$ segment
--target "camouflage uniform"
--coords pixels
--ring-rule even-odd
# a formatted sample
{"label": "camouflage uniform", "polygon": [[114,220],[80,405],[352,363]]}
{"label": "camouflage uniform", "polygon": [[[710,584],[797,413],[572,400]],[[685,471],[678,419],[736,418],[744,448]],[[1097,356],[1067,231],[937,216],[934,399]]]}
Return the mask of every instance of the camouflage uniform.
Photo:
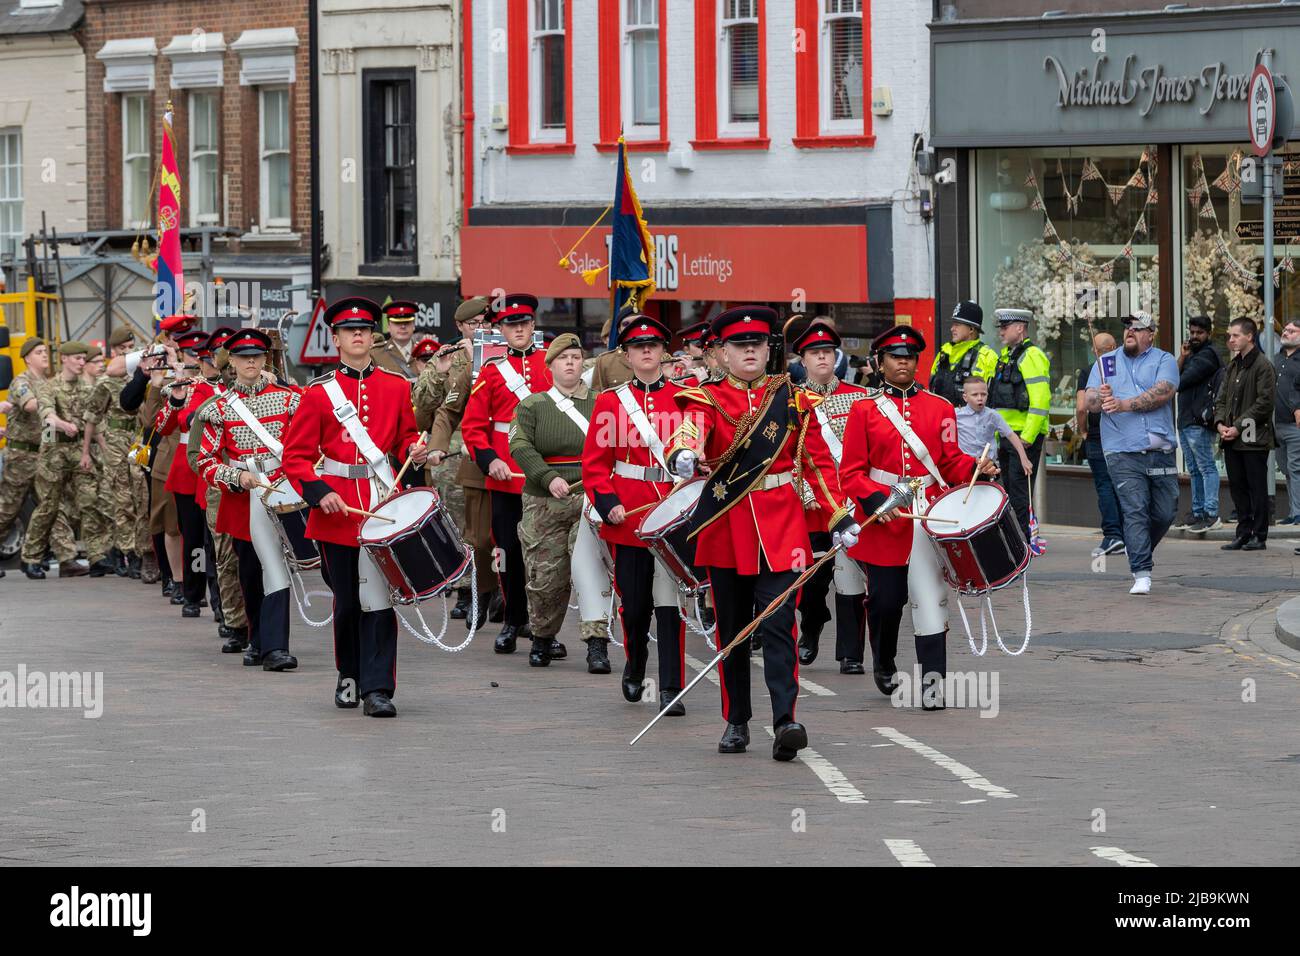
{"label": "camouflage uniform", "polygon": [[99,377],[92,388],[85,408],[85,423],[94,426],[97,438],[104,442],[101,464],[100,498],[107,508],[110,524],[109,543],[124,555],[137,551],[137,518],[142,507],[145,491],[143,471],[130,460],[130,451],[137,434],[136,415],[123,411],[119,403],[120,394],[127,381],[125,377],[113,378],[105,374]]}
{"label": "camouflage uniform", "polygon": [[[47,548],[52,549],[59,562],[70,561],[76,556],[76,545],[53,535],[62,505],[69,502],[82,519],[82,533],[91,564],[107,556],[107,549],[97,550],[107,538],[108,520],[98,499],[98,474],[80,469],[81,437],[72,438],[54,429],[48,429],[42,443],[37,465],[36,490],[39,503],[32,516],[27,537],[22,550],[22,562],[34,564],[41,561]],[[51,410],[61,419],[80,425],[90,390],[79,378],[68,383],[61,375],[42,390],[38,414],[42,422]]]}
{"label": "camouflage uniform", "polygon": [[[526,476],[520,536],[527,574],[526,584],[530,629],[537,638],[556,636],[567,613],[571,589],[572,559],[586,496],[576,492],[561,500],[550,495],[548,485],[557,476],[575,485],[580,479],[584,437],[578,427],[559,408],[548,393],[536,393],[518,404],[510,432],[510,453]],[[582,385],[572,397],[575,408],[590,422],[597,393]],[[608,637],[607,618],[580,621],[580,635],[583,641]]]}
{"label": "camouflage uniform", "polygon": [[[9,400],[16,406],[7,419],[8,430],[3,481],[0,485],[0,538],[7,534],[20,512],[26,496],[35,486],[42,431],[41,414],[39,407],[41,392],[49,385],[49,381],[38,377],[33,371],[27,370],[15,377],[9,388]],[[75,548],[70,529],[65,521],[56,525],[53,536],[61,549]],[[38,400],[38,408],[28,414],[21,407],[33,398]]]}
{"label": "camouflage uniform", "polygon": [[[231,535],[216,531],[217,514],[221,498],[220,489],[213,485],[206,485],[205,516],[208,529],[212,537],[221,610],[225,625],[236,630],[245,629],[248,624],[242,591],[239,584],[237,557]],[[188,462],[197,475],[199,471],[198,461],[204,426],[202,412],[221,396],[215,394],[197,408],[192,420],[186,452]]]}
{"label": "camouflage uniform", "polygon": [[[443,461],[439,466],[426,468],[428,484],[436,489],[460,527],[464,528],[465,500],[463,489],[456,476],[464,446],[458,429],[451,435],[448,452],[454,456]],[[423,432],[429,431],[432,427],[435,414],[446,398],[452,373],[461,358],[453,357],[452,371],[439,372],[431,361],[413,386],[412,399],[415,411],[417,427]]]}

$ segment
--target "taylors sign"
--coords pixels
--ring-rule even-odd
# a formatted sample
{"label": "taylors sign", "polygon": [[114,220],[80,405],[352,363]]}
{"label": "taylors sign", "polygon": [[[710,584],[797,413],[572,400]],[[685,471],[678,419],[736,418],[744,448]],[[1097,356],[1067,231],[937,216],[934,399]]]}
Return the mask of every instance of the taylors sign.
{"label": "taylors sign", "polygon": [[1091,67],[1082,67],[1071,72],[1054,56],[1049,54],[1044,58],[1044,69],[1054,74],[1058,84],[1057,106],[1061,109],[1084,107],[1137,107],[1144,118],[1161,105],[1195,103],[1201,115],[1209,116],[1220,101],[1246,101],[1250,83],[1250,72],[1230,72],[1223,62],[1210,62],[1195,74],[1171,74],[1163,64],[1141,65],[1136,54],[1128,54],[1120,67],[1110,66],[1108,55],[1099,55]]}

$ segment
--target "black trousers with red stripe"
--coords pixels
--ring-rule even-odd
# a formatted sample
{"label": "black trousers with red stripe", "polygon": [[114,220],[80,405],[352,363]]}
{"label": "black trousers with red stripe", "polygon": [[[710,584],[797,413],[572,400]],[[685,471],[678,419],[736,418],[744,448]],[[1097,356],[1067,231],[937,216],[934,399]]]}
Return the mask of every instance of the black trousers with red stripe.
{"label": "black trousers with red stripe", "polygon": [[207,557],[205,551],[206,522],[204,512],[198,505],[193,494],[173,493],[176,505],[183,546],[182,590],[186,604],[199,605],[203,600],[207,582]]}
{"label": "black trousers with red stripe", "polygon": [[324,575],[334,594],[333,621],[335,657],[340,682],[354,680],[359,698],[377,690],[393,695],[396,684],[397,633],[396,613],[391,607],[378,611],[362,611],[359,594],[359,548],[322,541],[318,543],[322,554]]}
{"label": "black trousers with red stripe", "polygon": [[644,679],[649,653],[649,630],[652,613],[655,620],[658,656],[659,690],[677,692],[684,686],[685,666],[685,626],[676,607],[655,607],[653,592],[655,565],[653,556],[647,548],[628,545],[615,545],[615,586],[619,595],[621,607],[620,615],[630,676],[639,681]]}
{"label": "black trousers with red stripe", "polygon": [[521,627],[528,622],[526,575],[519,529],[523,516],[522,495],[492,490],[490,494],[492,515],[492,533],[495,550],[494,562],[498,570],[504,601],[504,623]]}
{"label": "black trousers with red stripe", "polygon": [[290,588],[284,588],[270,595],[264,594],[263,571],[260,560],[251,542],[234,537],[233,542],[237,560],[237,572],[249,627],[249,644],[256,653],[265,654],[275,650],[289,651],[290,619]]}
{"label": "black trousers with red stripe", "polygon": [[[795,571],[774,572],[761,557],[758,575],[741,575],[733,568],[708,568],[716,610],[718,647],[722,647],[798,577]],[[774,728],[793,721],[798,692],[795,629],[795,597],[793,593],[774,613],[760,624],[757,630],[763,647],[764,675],[771,700]],[[729,723],[747,723],[752,717],[750,690],[750,643],[747,639],[733,649],[721,664],[723,718]]]}

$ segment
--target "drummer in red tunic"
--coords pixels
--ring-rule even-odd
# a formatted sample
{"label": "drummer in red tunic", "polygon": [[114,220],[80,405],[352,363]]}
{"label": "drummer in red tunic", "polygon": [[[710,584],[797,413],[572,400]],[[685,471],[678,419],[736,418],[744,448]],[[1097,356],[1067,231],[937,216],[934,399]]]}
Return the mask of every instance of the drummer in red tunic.
{"label": "drummer in red tunic", "polygon": [[[583,488],[603,519],[599,535],[614,546],[615,586],[619,594],[626,661],[622,681],[622,692],[627,702],[641,701],[648,656],[648,636],[653,609],[658,643],[659,697],[661,709],[684,687],[685,665],[684,625],[677,606],[676,587],[635,533],[654,504],[671,492],[673,482],[664,459],[664,445],[682,419],[675,398],[682,388],[664,377],[661,362],[671,337],[669,329],[652,317],[636,314],[621,326],[618,344],[626,355],[633,374],[631,380],[600,394],[595,403],[583,453]],[[667,715],[684,716],[685,708],[680,701]]]}
{"label": "drummer in red tunic", "polygon": [[[299,390],[266,381],[263,371],[273,340],[259,329],[239,329],[225,343],[236,377],[230,388],[198,414],[202,435],[197,458],[201,480],[221,490],[216,526],[217,532],[232,536],[237,559],[239,580],[249,623],[250,639],[244,648],[244,665],[261,665],[265,671],[284,671],[297,667],[297,659],[289,653],[290,599],[288,571],[271,518],[261,503],[259,487],[281,480],[280,460],[283,450],[281,442],[299,402]],[[236,647],[245,642],[232,637]]]}
{"label": "drummer in red tunic", "polygon": [[[813,417],[821,398],[790,384],[787,375],[766,375],[770,336],[778,316],[770,307],[744,306],[723,312],[713,322],[714,335],[721,341],[729,374],[723,381],[681,390],[676,397],[684,415],[667,457],[671,470],[684,479],[705,471],[710,474],[690,523],[696,528],[696,563],[708,569],[715,601],[719,647],[732,640],[753,617],[782,593],[813,560],[804,514],[805,504],[796,488],[807,487],[811,506],[824,509],[835,541],[851,545],[857,541],[852,506],[842,500],[834,462]],[[764,672],[773,707],[774,760],[789,761],[808,744],[806,728],[795,720],[798,669],[794,630],[795,594],[791,594],[759,627],[764,657]],[[721,662],[722,709],[727,725],[718,746],[720,753],[742,753],[749,746],[750,694],[750,647],[744,640]]]}
{"label": "drummer in red tunic", "polygon": [[[469,394],[460,428],[466,451],[487,477],[485,484],[490,493],[494,545],[504,557],[499,574],[504,598],[504,625],[493,646],[498,654],[514,653],[518,638],[528,636],[526,574],[518,529],[523,515],[522,497],[524,478],[509,452],[509,432],[517,404],[531,393],[548,391],[553,384],[543,351],[532,344],[538,298],[527,294],[511,294],[495,298],[488,313],[489,320],[500,328],[508,346],[507,355],[484,364]],[[552,659],[565,657],[563,646],[556,641],[552,646]]]}
{"label": "drummer in red tunic", "polygon": [[[845,432],[840,478],[844,489],[862,506],[864,519],[884,504],[894,484],[918,478],[924,487],[911,510],[920,514],[941,489],[970,480],[977,462],[958,448],[954,407],[945,399],[923,389],[914,381],[918,356],[926,348],[923,336],[912,327],[899,325],[878,336],[872,343],[885,384],[880,394],[853,405]],[[864,529],[859,543],[848,552],[865,568],[867,583],[867,615],[875,682],[883,694],[891,695],[895,687],[895,656],[903,608],[910,602],[917,659],[922,671],[922,708],[932,710],[943,708],[942,685],[945,674],[948,588],[942,578],[933,547],[925,538],[922,522],[900,517],[896,507]],[[980,474],[995,475],[999,472],[992,458],[979,465]]]}
{"label": "drummer in red tunic", "polygon": [[176,339],[176,344],[188,371],[186,377],[177,379],[168,389],[168,400],[162,404],[153,423],[157,434],[165,437],[177,431],[181,447],[173,458],[165,482],[165,490],[173,495],[183,545],[182,591],[184,598],[182,617],[198,619],[207,581],[205,570],[205,520],[203,512],[196,500],[198,481],[185,452],[192,417],[202,403],[212,396],[213,391],[210,385],[197,375],[199,368],[198,356],[210,338],[207,333],[195,331],[182,333]]}
{"label": "drummer in red tunic", "polygon": [[[380,571],[357,543],[363,518],[347,509],[373,510],[397,478],[386,456],[390,454],[421,466],[428,454],[416,431],[409,384],[403,377],[374,366],[369,357],[381,307],[364,297],[349,297],[330,306],[325,313],[341,363],[338,369],[309,383],[284,441],[283,468],[291,483],[311,507],[306,537],[319,542],[326,579],[334,594],[335,653],[339,676],[335,694],[336,707],[356,707],[360,696],[366,716],[393,717],[397,713],[391,699],[396,685],[397,624]],[[314,465],[322,458],[319,476]]]}

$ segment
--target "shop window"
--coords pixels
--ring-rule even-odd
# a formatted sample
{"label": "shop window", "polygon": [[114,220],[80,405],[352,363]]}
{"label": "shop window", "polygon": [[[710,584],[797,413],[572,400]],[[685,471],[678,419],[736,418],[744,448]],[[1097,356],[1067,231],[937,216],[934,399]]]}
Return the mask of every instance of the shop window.
{"label": "shop window", "polygon": [[122,95],[121,102],[122,147],[122,206],[124,229],[146,229],[151,221],[151,143],[149,113],[149,95]]}
{"label": "shop window", "polygon": [[766,57],[764,0],[712,0],[695,6],[695,136],[691,145],[698,150],[721,149],[766,149],[769,144],[766,131]]}
{"label": "shop window", "polygon": [[572,45],[570,41],[572,26],[572,4],[563,0],[507,0],[508,143],[507,153],[572,153]]}
{"label": "shop window", "polygon": [[629,100],[626,115],[630,115],[634,127],[654,127],[656,133],[660,119],[659,105],[660,99],[660,33],[658,15],[658,0],[626,0],[625,45],[628,51],[628,61],[625,73],[629,78],[628,89]]}
{"label": "shop window", "polygon": [[261,225],[264,230],[288,230],[291,226],[290,128],[289,115],[289,92],[287,88],[264,88],[260,89],[260,203]]}
{"label": "shop window", "polygon": [[796,135],[793,144],[802,148],[837,147],[868,147],[875,144],[868,95],[871,77],[870,4],[864,0],[795,0]]}
{"label": "shop window", "polygon": [[416,149],[415,74],[413,70],[367,70],[364,74],[365,108],[363,121],[365,125],[365,212],[366,261],[371,264],[407,265],[413,271],[417,258]]}
{"label": "shop window", "polygon": [[219,144],[220,117],[219,96],[215,93],[190,93],[189,98],[189,167],[191,224],[195,226],[214,225],[220,221],[219,196]]}
{"label": "shop window", "polygon": [[596,145],[597,151],[611,151],[617,148],[618,137],[623,133],[629,150],[667,150],[666,46],[663,41],[668,0],[601,0],[598,9],[600,140]]}
{"label": "shop window", "polygon": [[532,38],[534,86],[538,93],[535,129],[538,139],[548,135],[563,140],[567,119],[564,0],[534,0],[532,15]]}
{"label": "shop window", "polygon": [[15,255],[24,238],[22,166],[21,145],[21,128],[0,129],[0,254]]}
{"label": "shop window", "polygon": [[862,0],[824,0],[821,36],[825,43],[825,54],[821,61],[823,68],[822,112],[826,125],[833,131],[842,128],[850,132],[855,131],[863,116],[864,72],[862,41]]}
{"label": "shop window", "polygon": [[758,0],[723,0],[722,39],[723,55],[719,60],[724,64],[722,89],[727,134],[757,133],[759,117],[759,67],[760,27],[758,13]]}

